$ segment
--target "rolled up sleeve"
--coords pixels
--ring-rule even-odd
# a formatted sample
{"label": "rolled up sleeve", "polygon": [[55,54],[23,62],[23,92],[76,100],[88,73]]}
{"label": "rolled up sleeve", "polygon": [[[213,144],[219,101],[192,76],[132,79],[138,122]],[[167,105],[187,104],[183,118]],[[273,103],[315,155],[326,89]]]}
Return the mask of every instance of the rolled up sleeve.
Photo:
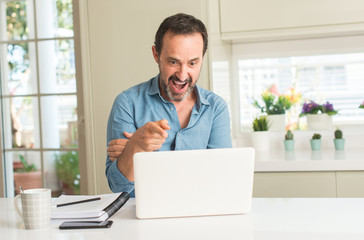
{"label": "rolled up sleeve", "polygon": [[110,189],[114,192],[129,192],[131,197],[134,197],[134,182],[130,182],[120,171],[117,166],[117,161],[112,161],[108,159],[107,162],[110,164],[107,164],[106,173],[107,178]]}

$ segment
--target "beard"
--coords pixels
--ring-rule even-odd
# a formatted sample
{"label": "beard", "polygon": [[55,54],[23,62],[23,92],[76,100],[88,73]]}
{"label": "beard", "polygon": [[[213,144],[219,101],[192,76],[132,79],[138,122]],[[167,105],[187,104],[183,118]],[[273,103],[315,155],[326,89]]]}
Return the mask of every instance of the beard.
{"label": "beard", "polygon": [[[179,79],[176,75],[173,75],[168,78],[168,82],[167,83],[162,79],[160,79],[161,88],[164,94],[167,95],[170,100],[178,102],[183,101],[193,90],[196,84],[192,84],[192,80],[190,77],[183,81]],[[171,88],[171,84],[180,89],[181,89],[187,86],[187,90],[183,92],[179,93],[174,91]],[[183,84],[176,84],[176,82],[181,83],[183,82]]]}

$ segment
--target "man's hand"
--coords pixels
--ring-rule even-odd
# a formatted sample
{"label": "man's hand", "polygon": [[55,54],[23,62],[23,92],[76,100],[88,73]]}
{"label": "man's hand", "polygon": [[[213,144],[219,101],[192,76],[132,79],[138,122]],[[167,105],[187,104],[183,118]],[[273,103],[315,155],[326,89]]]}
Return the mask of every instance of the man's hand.
{"label": "man's hand", "polygon": [[111,140],[108,145],[107,152],[108,155],[110,160],[113,161],[117,159],[124,149],[126,144],[129,140],[127,139],[113,139],[115,140]]}
{"label": "man's hand", "polygon": [[[108,145],[107,152],[108,156],[111,161],[115,161],[120,155],[123,151],[125,147],[126,144],[133,135],[133,133],[124,132],[124,136],[128,138],[129,139],[115,139],[110,141]],[[152,122],[145,124],[151,124],[153,129],[156,126],[153,126],[155,124],[164,130],[169,130],[170,128],[167,120],[159,120],[161,121]],[[154,145],[153,148],[157,148],[153,150],[156,150],[158,149],[162,146],[158,146]],[[161,134],[167,137],[169,135],[167,134],[163,133]],[[163,141],[162,145],[164,143],[165,142]]]}
{"label": "man's hand", "polygon": [[154,151],[160,149],[163,144],[168,136],[167,130],[171,129],[170,128],[170,127],[167,120],[164,119],[159,121],[146,123],[143,127],[139,128],[135,133],[134,132],[130,139],[130,143],[132,143],[136,149],[136,152],[147,152]]}
{"label": "man's hand", "polygon": [[[162,146],[168,136],[167,130],[171,129],[170,128],[167,120],[164,119],[159,121],[153,122],[149,122],[135,131],[130,137],[118,158],[117,163],[118,168],[121,172],[129,181],[134,182],[134,174],[133,157],[135,153],[140,152],[148,152],[152,151],[157,150]],[[128,137],[127,135],[124,136]]]}

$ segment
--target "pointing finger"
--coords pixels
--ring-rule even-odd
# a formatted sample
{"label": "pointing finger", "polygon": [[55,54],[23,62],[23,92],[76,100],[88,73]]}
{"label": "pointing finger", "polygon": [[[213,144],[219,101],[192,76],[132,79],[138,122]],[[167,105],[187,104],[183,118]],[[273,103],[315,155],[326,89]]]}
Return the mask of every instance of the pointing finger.
{"label": "pointing finger", "polygon": [[154,122],[163,129],[165,130],[169,130],[170,128],[170,126],[168,124],[168,120],[164,119]]}

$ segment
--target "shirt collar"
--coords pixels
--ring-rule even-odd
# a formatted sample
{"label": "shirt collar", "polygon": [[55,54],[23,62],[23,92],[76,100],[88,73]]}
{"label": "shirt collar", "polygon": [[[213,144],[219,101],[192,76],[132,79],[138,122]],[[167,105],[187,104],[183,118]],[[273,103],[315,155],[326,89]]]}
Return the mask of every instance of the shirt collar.
{"label": "shirt collar", "polygon": [[[151,84],[147,90],[147,94],[152,95],[158,94],[165,102],[166,100],[161,96],[159,86],[159,73],[157,76],[153,78]],[[194,91],[196,92],[197,100],[196,104],[198,111],[201,109],[201,104],[206,105],[210,105],[209,103],[203,94],[203,91],[201,91],[201,88],[196,84]]]}
{"label": "shirt collar", "polygon": [[157,75],[157,76],[153,78],[151,84],[147,90],[147,92],[149,95],[153,95],[158,94],[160,95],[159,84],[159,75]]}
{"label": "shirt collar", "polygon": [[210,105],[210,104],[206,98],[204,94],[205,91],[201,91],[203,90],[198,86],[196,84],[195,90],[197,98],[196,106],[198,111],[200,111],[202,103],[204,105]]}

